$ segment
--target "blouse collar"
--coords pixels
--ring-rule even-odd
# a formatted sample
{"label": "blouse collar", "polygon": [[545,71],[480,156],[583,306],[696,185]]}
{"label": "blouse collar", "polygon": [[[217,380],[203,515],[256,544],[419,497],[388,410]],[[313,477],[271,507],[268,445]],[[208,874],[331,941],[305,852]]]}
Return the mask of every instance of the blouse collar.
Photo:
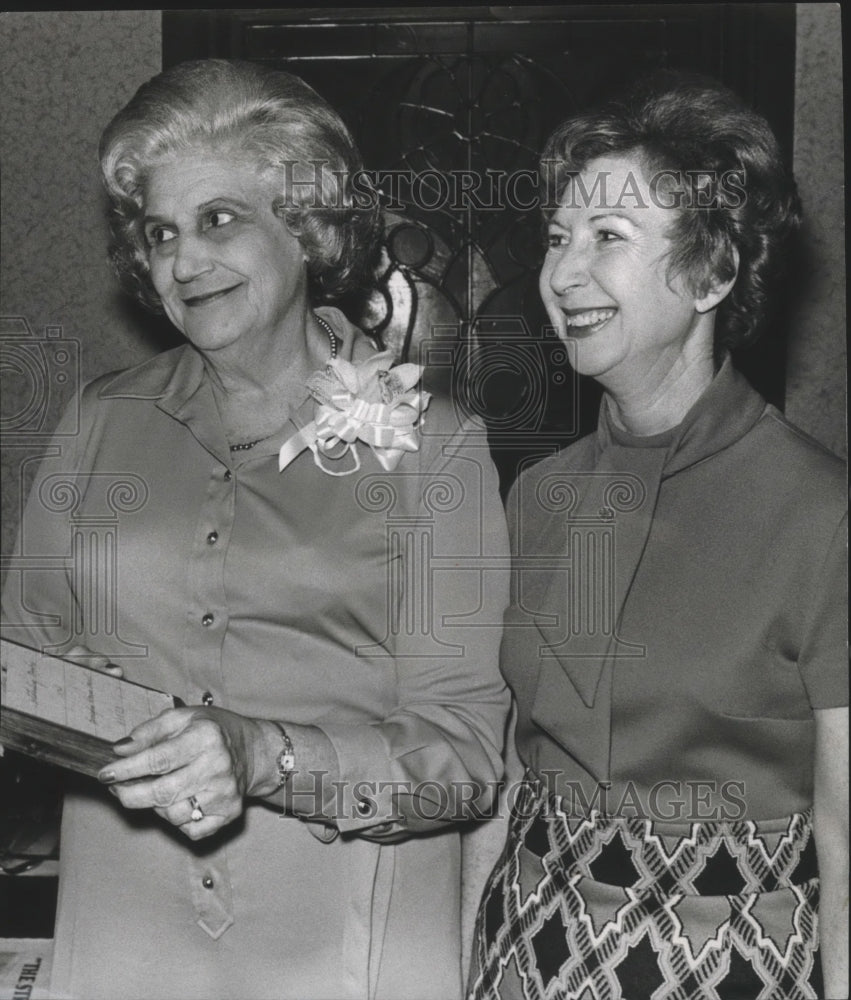
{"label": "blouse collar", "polygon": [[716,376],[676,427],[658,434],[645,437],[632,435],[614,422],[611,411],[612,403],[607,395],[602,399],[596,442],[597,457],[612,448],[659,448],[664,450],[662,479],[688,468],[727,448],[745,435],[761,417],[765,409],[765,402],[733,365],[728,353]]}
{"label": "blouse collar", "polygon": [[[101,399],[129,398],[151,400],[160,409],[188,427],[197,440],[215,457],[228,465],[236,461],[229,449],[202,356],[193,346],[185,344],[154,357],[138,366],[116,374],[102,385],[98,394]],[[338,340],[338,357],[358,361],[375,352],[372,343],[335,307],[320,307],[314,311],[330,324]],[[288,422],[282,430],[251,452],[239,453],[241,457],[257,457],[277,452],[283,439],[312,418],[312,401],[305,387],[303,397],[295,402]]]}
{"label": "blouse collar", "polygon": [[[619,638],[618,623],[650,535],[662,481],[713,456],[741,439],[757,422],[767,405],[733,366],[728,356],[714,380],[675,429],[647,438],[637,438],[614,426],[605,397],[591,453],[585,452],[585,468],[569,467],[563,471],[564,484],[573,500],[568,519],[562,510],[552,512],[539,530],[549,545],[567,544],[571,560],[598,549],[586,539],[578,549],[573,536],[593,535],[601,551],[618,552],[605,571],[600,571],[598,600],[607,626],[586,631],[572,618],[561,574],[552,573],[541,602],[555,624],[535,623],[544,639],[531,718],[599,781],[611,780],[611,706],[615,661],[624,658],[639,670],[645,647]],[[593,571],[571,563],[571,572],[594,582]]]}

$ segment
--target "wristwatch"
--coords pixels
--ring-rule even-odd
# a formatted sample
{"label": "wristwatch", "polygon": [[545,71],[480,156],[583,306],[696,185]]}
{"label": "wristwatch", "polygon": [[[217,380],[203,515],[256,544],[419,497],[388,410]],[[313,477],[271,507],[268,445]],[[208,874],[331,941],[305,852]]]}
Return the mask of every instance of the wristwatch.
{"label": "wristwatch", "polygon": [[279,729],[283,743],[283,748],[276,759],[279,775],[279,781],[276,790],[281,788],[296,769],[294,748],[290,737],[283,725],[275,720],[270,720]]}

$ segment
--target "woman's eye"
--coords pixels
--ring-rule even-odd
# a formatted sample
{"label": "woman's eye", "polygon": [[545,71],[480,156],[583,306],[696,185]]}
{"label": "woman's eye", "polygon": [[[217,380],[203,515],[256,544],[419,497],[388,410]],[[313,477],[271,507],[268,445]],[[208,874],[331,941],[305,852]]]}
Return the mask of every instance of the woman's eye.
{"label": "woman's eye", "polygon": [[547,233],[544,244],[546,249],[557,249],[568,245],[569,241],[568,234],[556,232]]}
{"label": "woman's eye", "polygon": [[207,221],[209,228],[219,228],[233,221],[236,217],[234,213],[226,210],[214,210],[209,213],[207,217]]}
{"label": "woman's eye", "polygon": [[621,234],[611,230],[598,230],[598,239],[602,242],[613,242],[622,239]]}
{"label": "woman's eye", "polygon": [[145,234],[148,245],[152,247],[163,244],[174,239],[177,234],[172,230],[162,226],[156,226],[148,229]]}

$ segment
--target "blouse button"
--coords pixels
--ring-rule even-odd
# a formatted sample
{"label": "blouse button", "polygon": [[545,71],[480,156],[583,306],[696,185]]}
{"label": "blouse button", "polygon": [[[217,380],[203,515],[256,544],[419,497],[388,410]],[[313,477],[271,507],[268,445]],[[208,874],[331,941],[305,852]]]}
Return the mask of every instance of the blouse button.
{"label": "blouse button", "polygon": [[210,613],[203,614],[201,621],[203,626],[208,627],[212,625],[214,621],[214,615]]}
{"label": "blouse button", "polygon": [[214,700],[212,693],[209,691],[205,691],[202,695],[202,705],[209,706],[213,704]]}
{"label": "blouse button", "polygon": [[208,889],[212,889],[215,883],[212,877],[208,875],[202,879],[202,884],[204,888]]}
{"label": "blouse button", "polygon": [[226,469],[224,473],[224,480],[229,483],[232,479],[232,472],[228,469]]}
{"label": "blouse button", "polygon": [[218,539],[218,533],[214,530],[208,534],[206,539],[208,544],[212,545],[216,543]]}

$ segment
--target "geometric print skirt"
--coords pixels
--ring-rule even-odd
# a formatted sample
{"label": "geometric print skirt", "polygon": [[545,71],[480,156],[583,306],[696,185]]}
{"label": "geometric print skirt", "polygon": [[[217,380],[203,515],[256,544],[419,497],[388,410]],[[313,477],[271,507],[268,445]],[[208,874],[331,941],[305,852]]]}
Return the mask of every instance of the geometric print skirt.
{"label": "geometric print skirt", "polygon": [[527,780],[521,787],[512,812],[506,846],[484,890],[476,924],[467,1000],[766,1000],[801,1000],[823,996],[818,948],[818,876],[810,810],[774,822],[722,821],[673,825],[642,818],[607,816],[595,811],[582,818],[565,814],[560,797],[544,792],[537,782]]}

